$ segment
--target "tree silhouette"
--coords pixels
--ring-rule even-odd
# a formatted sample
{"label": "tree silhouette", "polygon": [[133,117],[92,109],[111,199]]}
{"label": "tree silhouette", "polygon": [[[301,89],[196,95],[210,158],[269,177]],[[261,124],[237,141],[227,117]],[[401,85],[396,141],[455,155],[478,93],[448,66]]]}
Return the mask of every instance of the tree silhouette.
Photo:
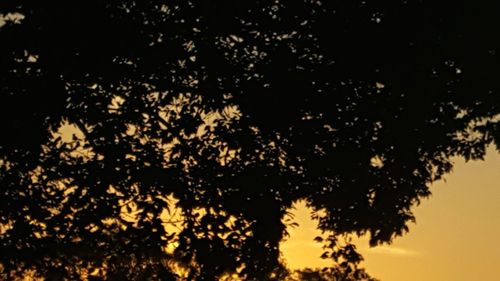
{"label": "tree silhouette", "polygon": [[325,246],[324,257],[355,272],[362,258],[346,236],[369,234],[371,246],[389,242],[408,231],[408,223],[415,220],[410,208],[430,195],[429,184],[452,169],[451,156],[482,160],[488,143],[500,144],[498,118],[500,103],[497,78],[499,73],[498,2],[465,5],[450,1],[326,1],[312,0],[290,1],[168,1],[96,0],[56,2],[6,0],[0,3],[0,199],[0,263],[4,280],[27,273],[53,280],[88,278],[114,280],[174,279],[211,280],[234,275],[247,280],[283,279],[287,272],[280,258],[279,244],[286,235],[288,209],[298,200],[306,200],[325,237],[316,239]]}

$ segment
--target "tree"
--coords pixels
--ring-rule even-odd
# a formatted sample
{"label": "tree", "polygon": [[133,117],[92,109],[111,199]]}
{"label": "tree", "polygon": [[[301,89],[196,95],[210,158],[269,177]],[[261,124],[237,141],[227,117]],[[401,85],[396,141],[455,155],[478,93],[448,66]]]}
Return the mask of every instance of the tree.
{"label": "tree", "polygon": [[[326,236],[318,239],[326,246],[324,256],[337,264],[357,265],[362,259],[346,236],[369,234],[371,246],[389,242],[408,231],[408,223],[415,220],[410,208],[430,195],[429,185],[452,169],[451,156],[481,160],[489,143],[500,144],[498,118],[500,103],[497,79],[499,72],[498,5],[495,1],[467,6],[449,1],[390,1],[382,4],[365,1],[178,1],[87,0],[64,3],[8,0],[0,3],[0,122],[3,133],[0,145],[0,224],[0,251],[4,277],[28,272],[53,279],[89,277],[113,280],[173,279],[182,274],[189,280],[213,280],[234,274],[246,280],[282,279],[286,271],[280,259],[279,243],[286,235],[286,211],[298,200],[304,199],[314,211],[312,217]],[[173,225],[179,225],[180,231],[168,230]]]}

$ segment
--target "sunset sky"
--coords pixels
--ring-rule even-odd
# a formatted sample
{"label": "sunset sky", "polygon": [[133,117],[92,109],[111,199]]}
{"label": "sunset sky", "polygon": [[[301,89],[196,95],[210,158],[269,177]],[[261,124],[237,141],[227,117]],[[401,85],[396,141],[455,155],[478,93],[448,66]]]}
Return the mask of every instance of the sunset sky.
{"label": "sunset sky", "polygon": [[500,0],[474,2],[417,0],[383,1],[274,0],[268,1],[178,1],[174,0],[54,1],[0,0],[0,271],[0,281],[107,280],[248,281],[500,281]]}
{"label": "sunset sky", "polygon": [[[392,245],[369,248],[367,239],[362,239],[356,244],[365,257],[364,266],[371,275],[383,281],[443,281],[500,280],[498,269],[500,265],[500,187],[500,156],[491,146],[484,161],[471,161],[467,163],[462,159],[454,159],[455,165],[453,172],[432,186],[433,196],[414,209],[418,224],[410,225],[410,233],[396,239]],[[295,212],[296,218],[301,226],[291,230],[291,236],[282,247],[287,263],[292,267],[316,267],[328,264],[317,257],[322,253],[320,245],[311,240],[320,233],[315,230],[315,224],[309,220],[309,212],[302,203]]]}
{"label": "sunset sky", "polygon": [[[490,147],[484,161],[472,161],[466,162],[460,158],[454,159],[455,166],[451,174],[432,186],[433,195],[428,200],[423,200],[421,205],[413,208],[418,223],[410,225],[410,233],[396,239],[393,244],[374,248],[369,248],[367,238],[360,239],[356,244],[365,258],[363,265],[372,276],[384,281],[499,281],[498,267],[500,263],[500,183],[500,155],[494,148]],[[322,252],[321,245],[312,240],[321,233],[315,229],[315,223],[309,219],[309,211],[302,202],[293,213],[300,227],[290,229],[291,236],[282,246],[287,264],[293,268],[327,266],[328,262],[319,258]],[[77,131],[68,126],[63,126],[63,136],[68,138]]]}

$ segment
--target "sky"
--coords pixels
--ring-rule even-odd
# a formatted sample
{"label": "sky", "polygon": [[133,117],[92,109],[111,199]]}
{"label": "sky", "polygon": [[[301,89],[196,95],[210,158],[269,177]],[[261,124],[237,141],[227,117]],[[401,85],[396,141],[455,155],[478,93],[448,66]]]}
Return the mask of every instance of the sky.
{"label": "sky", "polygon": [[[392,244],[370,248],[365,237],[355,243],[365,259],[362,265],[370,275],[384,281],[500,281],[499,267],[500,261],[500,154],[490,146],[484,161],[472,161],[466,162],[460,158],[453,159],[455,164],[453,171],[431,187],[433,194],[429,199],[422,200],[421,205],[414,208],[417,224],[410,224],[410,232],[403,236],[396,238]],[[312,240],[321,233],[316,230],[314,222],[309,219],[309,211],[301,202],[293,212],[299,227],[289,229],[290,237],[281,246],[287,264],[293,268],[328,266],[328,262],[319,258],[322,252],[321,245]],[[64,127],[62,131],[67,130],[77,133],[69,127]],[[62,136],[72,135],[67,133]]]}
{"label": "sky", "polygon": [[[418,223],[410,225],[410,232],[403,236],[396,238],[392,244],[370,248],[365,237],[355,243],[365,258],[363,265],[369,274],[383,281],[468,281],[472,280],[491,281],[500,280],[499,268],[500,260],[500,154],[490,147],[484,161],[465,161],[459,158],[454,159],[455,166],[452,172],[442,180],[433,184],[431,188],[433,195],[428,199],[422,201],[421,205],[413,209]],[[322,251],[320,245],[312,240],[320,233],[315,229],[315,224],[309,218],[309,211],[302,202],[293,213],[300,226],[290,230],[291,236],[281,247],[288,265],[294,268],[323,266],[329,264],[318,257]]]}

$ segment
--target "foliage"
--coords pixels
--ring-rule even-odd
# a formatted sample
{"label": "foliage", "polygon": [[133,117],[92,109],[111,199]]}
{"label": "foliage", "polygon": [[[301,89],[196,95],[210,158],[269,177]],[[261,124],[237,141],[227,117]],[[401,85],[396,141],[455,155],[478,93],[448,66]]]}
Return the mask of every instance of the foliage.
{"label": "foliage", "polygon": [[2,131],[0,146],[0,250],[4,276],[34,270],[39,275],[74,279],[91,275],[110,280],[172,279],[177,273],[190,280],[212,280],[232,274],[248,280],[280,279],[286,270],[280,261],[279,242],[286,236],[286,211],[298,200],[307,200],[319,229],[326,233],[324,257],[355,267],[362,259],[354,247],[341,239],[350,234],[369,234],[371,245],[386,243],[408,231],[408,223],[415,220],[410,208],[430,195],[429,185],[452,169],[451,156],[482,160],[487,144],[500,142],[498,119],[500,103],[497,79],[499,72],[498,3],[494,1],[466,5],[450,1],[400,0],[381,3],[373,1],[265,1],[109,0],[64,1],[9,0],[0,2],[0,124]]}

